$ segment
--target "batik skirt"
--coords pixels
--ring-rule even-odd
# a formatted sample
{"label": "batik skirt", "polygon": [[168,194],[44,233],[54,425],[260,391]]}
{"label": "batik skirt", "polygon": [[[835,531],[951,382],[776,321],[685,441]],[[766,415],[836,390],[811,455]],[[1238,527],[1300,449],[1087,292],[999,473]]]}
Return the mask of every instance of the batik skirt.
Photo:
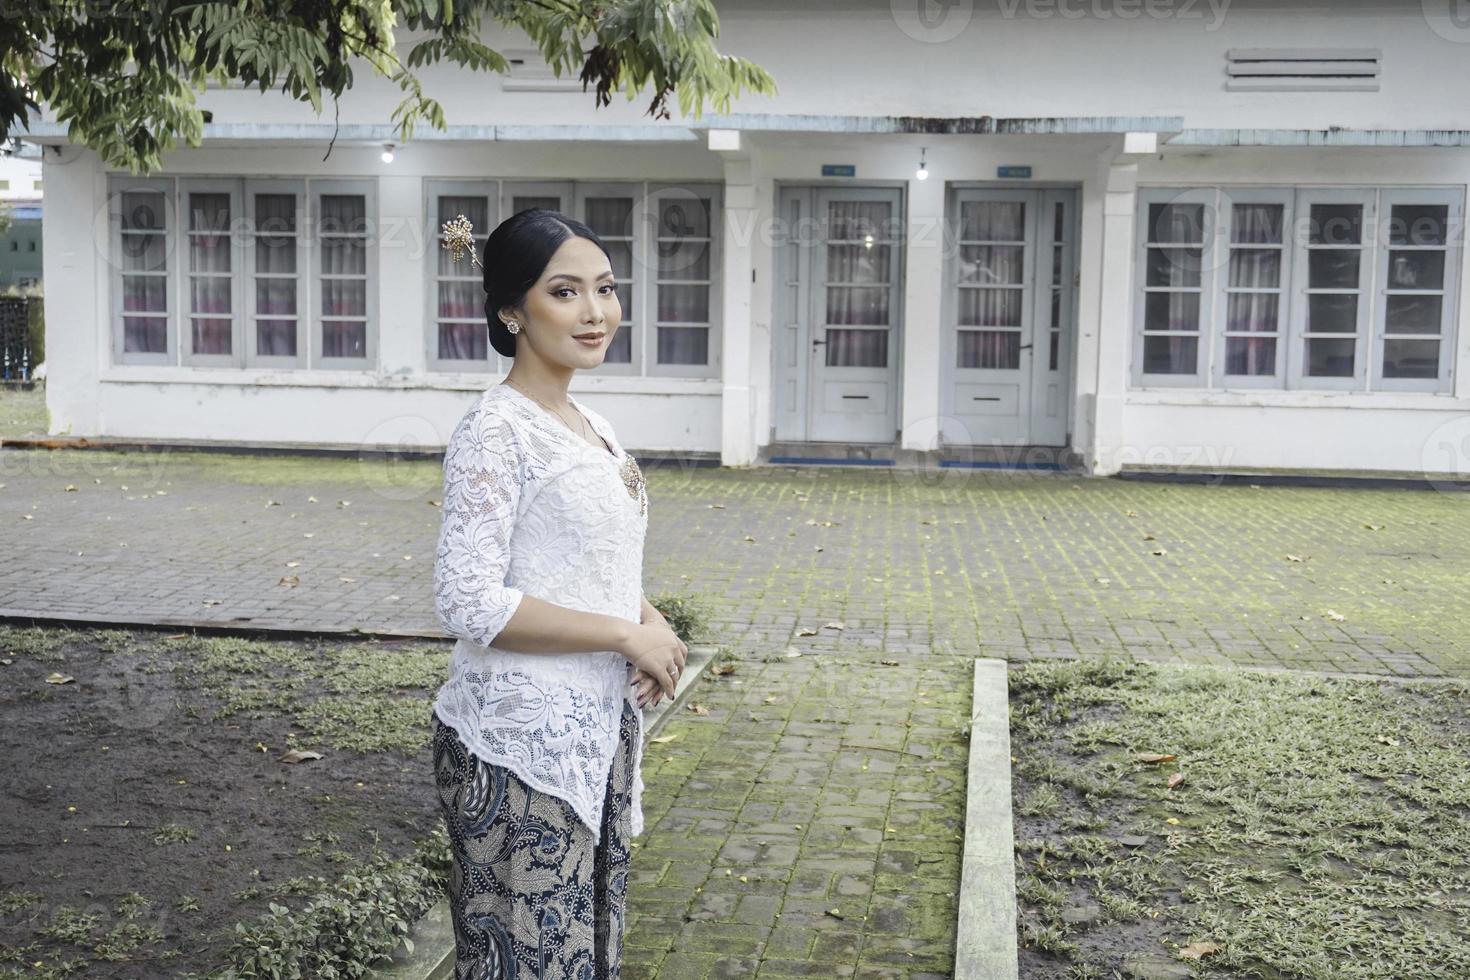
{"label": "batik skirt", "polygon": [[609,773],[599,842],[563,799],[530,787],[505,767],[484,762],[468,750],[455,730],[433,715],[433,761],[438,797],[449,836],[452,861],[449,890],[456,949],[454,980],[616,980],[620,977],[631,827],[631,791],[637,722],[633,707],[624,701],[619,746]]}

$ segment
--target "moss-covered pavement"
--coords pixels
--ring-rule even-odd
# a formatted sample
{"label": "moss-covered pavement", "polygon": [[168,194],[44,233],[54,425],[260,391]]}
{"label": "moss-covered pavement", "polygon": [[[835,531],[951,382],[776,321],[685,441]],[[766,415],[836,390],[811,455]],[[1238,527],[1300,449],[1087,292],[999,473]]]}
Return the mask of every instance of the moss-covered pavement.
{"label": "moss-covered pavement", "polygon": [[[1408,676],[1470,676],[1470,618],[1462,614],[1470,566],[1470,494],[1425,491],[1166,485],[1046,474],[650,468],[646,591],[699,593],[715,610],[712,639],[733,654],[735,671],[711,677],[695,711],[672,723],[646,759],[648,829],[636,854],[626,977],[943,977],[953,964],[971,657],[1022,659],[1078,655]],[[0,610],[141,622],[208,621],[283,628],[435,630],[429,587],[438,519],[439,464],[192,454],[0,451],[0,511],[8,557],[0,572]]]}

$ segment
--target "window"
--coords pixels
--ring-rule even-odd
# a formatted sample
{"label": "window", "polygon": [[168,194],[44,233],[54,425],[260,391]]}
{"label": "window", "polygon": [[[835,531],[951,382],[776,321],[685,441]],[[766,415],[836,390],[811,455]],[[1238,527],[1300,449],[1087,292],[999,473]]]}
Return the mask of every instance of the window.
{"label": "window", "polygon": [[111,205],[117,258],[114,264],[115,359],[118,363],[253,367],[369,368],[376,359],[376,251],[372,233],[376,204],[371,182],[170,178],[113,179]]}
{"label": "window", "polygon": [[[442,244],[442,224],[462,213],[472,221],[480,255],[489,232],[498,222],[524,209],[539,207],[562,211],[586,223],[601,239],[609,254],[623,315],[599,371],[604,374],[709,377],[719,374],[718,332],[714,312],[718,307],[718,188],[625,182],[433,181],[427,184],[427,213],[433,226],[431,240]],[[428,339],[430,367],[441,370],[509,370],[511,359],[500,357],[488,347],[480,272],[465,259],[456,264],[438,243],[428,261],[431,330]]]}
{"label": "window", "polygon": [[1133,381],[1140,386],[1346,390],[1448,391],[1462,199],[1457,189],[1236,188],[1140,188]]}

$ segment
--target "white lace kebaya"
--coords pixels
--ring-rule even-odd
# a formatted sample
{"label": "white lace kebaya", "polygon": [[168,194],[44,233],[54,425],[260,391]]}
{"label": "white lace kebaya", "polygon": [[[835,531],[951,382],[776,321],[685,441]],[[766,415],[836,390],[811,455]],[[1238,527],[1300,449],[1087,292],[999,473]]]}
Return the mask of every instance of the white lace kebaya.
{"label": "white lace kebaya", "polygon": [[572,609],[640,620],[642,555],[647,523],[647,496],[636,466],[601,415],[568,398],[616,453],[591,445],[527,396],[504,383],[490,386],[457,425],[445,450],[442,516],[433,580],[436,614],[444,630],[457,638],[447,680],[436,693],[433,709],[477,757],[508,769],[532,787],[564,799],[599,840],[606,782],[618,743],[622,705],[627,700],[638,714],[638,739],[631,796],[632,834],[642,834],[641,765],[645,737],[631,663],[616,651],[553,654],[508,652],[491,645],[526,594]]}

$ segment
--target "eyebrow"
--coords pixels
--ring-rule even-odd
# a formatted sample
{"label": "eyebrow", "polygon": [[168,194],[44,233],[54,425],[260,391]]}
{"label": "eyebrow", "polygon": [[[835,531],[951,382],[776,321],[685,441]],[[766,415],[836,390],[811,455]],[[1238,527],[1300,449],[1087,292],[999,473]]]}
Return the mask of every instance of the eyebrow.
{"label": "eyebrow", "polygon": [[[583,280],[579,277],[569,274],[557,274],[550,277],[549,281],[554,281],[558,279],[564,279],[576,283],[581,284]],[[597,279],[609,278],[613,278],[613,272],[609,270],[599,275]]]}

